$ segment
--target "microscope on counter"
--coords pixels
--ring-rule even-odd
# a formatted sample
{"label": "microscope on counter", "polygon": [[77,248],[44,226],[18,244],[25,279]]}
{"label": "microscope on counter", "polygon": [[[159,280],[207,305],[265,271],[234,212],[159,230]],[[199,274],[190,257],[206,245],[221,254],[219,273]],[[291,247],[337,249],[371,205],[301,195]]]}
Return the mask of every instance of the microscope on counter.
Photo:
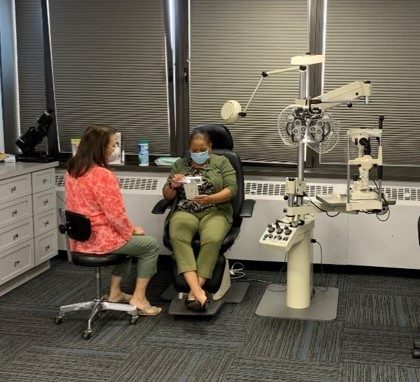
{"label": "microscope on counter", "polygon": [[[340,104],[350,105],[357,100],[363,100],[368,104],[371,93],[371,82],[356,81],[314,98],[308,97],[307,72],[308,66],[325,62],[323,55],[294,56],[291,60],[292,67],[263,73],[243,112],[238,101],[230,100],[223,105],[221,115],[225,123],[236,123],[240,117],[246,117],[246,112],[263,81],[269,75],[299,70],[299,98],[292,104],[283,109],[278,117],[277,124],[278,132],[284,144],[298,148],[297,176],[286,178],[284,198],[287,202],[287,206],[283,211],[285,215],[269,224],[259,239],[260,244],[275,247],[286,252],[287,266],[287,283],[286,294],[280,292],[279,285],[269,284],[256,311],[257,315],[275,317],[317,320],[331,320],[336,317],[338,301],[338,288],[314,288],[312,267],[313,259],[313,232],[315,225],[315,214],[322,212],[339,212],[356,214],[360,211],[381,214],[385,213],[391,204],[395,204],[382,193],[382,130],[384,117],[380,115],[378,128],[368,129],[349,129],[347,147],[347,193],[343,194],[316,195],[316,201],[307,197],[304,170],[307,147],[321,154],[329,152],[336,146],[339,138],[340,124],[326,111]],[[377,171],[379,184],[372,187],[368,176],[374,167]],[[358,166],[358,174],[352,176],[352,166]],[[375,157],[372,148],[374,141],[378,152]],[[350,156],[356,147],[355,159]]]}

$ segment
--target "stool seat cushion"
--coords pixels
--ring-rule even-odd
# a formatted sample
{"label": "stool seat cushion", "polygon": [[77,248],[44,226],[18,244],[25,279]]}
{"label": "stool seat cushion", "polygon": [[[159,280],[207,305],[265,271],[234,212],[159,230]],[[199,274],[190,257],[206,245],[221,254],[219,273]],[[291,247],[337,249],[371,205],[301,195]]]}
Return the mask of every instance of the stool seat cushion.
{"label": "stool seat cushion", "polygon": [[72,252],[72,263],[75,265],[89,267],[97,267],[114,265],[122,263],[126,260],[127,256],[122,254],[114,254],[110,253],[101,255],[95,254],[84,253],[76,252]]}

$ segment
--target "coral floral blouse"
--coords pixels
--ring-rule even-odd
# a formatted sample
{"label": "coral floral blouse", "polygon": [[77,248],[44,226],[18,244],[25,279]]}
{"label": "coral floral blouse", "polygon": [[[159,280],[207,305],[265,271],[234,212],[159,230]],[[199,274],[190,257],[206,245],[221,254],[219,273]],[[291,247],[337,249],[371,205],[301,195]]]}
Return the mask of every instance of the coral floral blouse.
{"label": "coral floral blouse", "polygon": [[66,205],[66,209],[86,216],[90,219],[92,232],[90,237],[87,241],[81,242],[70,240],[70,247],[71,251],[90,253],[99,255],[115,250],[123,245],[131,238],[134,227],[127,217],[117,178],[110,170],[99,166],[94,166],[87,173],[80,177],[74,178],[67,173],[65,177]]}

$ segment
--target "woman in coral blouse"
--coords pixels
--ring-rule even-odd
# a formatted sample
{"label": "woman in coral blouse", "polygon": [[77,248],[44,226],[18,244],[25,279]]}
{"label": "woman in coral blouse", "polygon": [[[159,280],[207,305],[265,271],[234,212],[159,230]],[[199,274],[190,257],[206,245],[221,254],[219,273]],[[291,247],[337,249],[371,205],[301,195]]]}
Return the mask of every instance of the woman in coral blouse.
{"label": "woman in coral blouse", "polygon": [[[157,269],[158,243],[153,237],[146,235],[142,227],[133,225],[127,217],[117,178],[108,168],[108,163],[118,157],[118,146],[115,131],[111,126],[93,125],[87,128],[83,134],[76,155],[68,161],[65,180],[66,200],[66,209],[84,215],[90,219],[92,232],[90,237],[87,241],[81,242],[70,240],[70,247],[72,251],[101,255],[107,253],[115,253],[129,256],[127,261],[118,265],[113,269],[111,277],[110,292],[108,298],[109,302],[127,302],[137,307],[140,315],[158,315],[162,309],[151,305],[147,299],[145,292],[151,277],[155,274]],[[137,257],[137,280],[134,294],[130,295],[122,292],[121,287],[122,277],[129,272],[132,257]]]}

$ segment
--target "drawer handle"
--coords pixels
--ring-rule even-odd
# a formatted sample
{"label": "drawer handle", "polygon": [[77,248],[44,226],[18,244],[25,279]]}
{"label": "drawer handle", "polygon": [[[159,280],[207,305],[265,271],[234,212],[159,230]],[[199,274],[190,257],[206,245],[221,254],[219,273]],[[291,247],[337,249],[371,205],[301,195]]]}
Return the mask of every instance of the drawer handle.
{"label": "drawer handle", "polygon": [[19,236],[19,234],[17,233],[13,236],[13,240],[16,240]]}
{"label": "drawer handle", "polygon": [[11,192],[12,193],[16,191],[16,186],[12,186],[10,190]]}
{"label": "drawer handle", "polygon": [[50,245],[48,245],[45,247],[45,251],[48,251],[50,249]]}
{"label": "drawer handle", "polygon": [[13,210],[15,211],[12,211],[12,216],[15,217],[17,215],[18,211],[17,210]]}
{"label": "drawer handle", "polygon": [[45,199],[43,203],[44,205],[44,206],[48,204],[48,199],[47,199],[46,200]]}
{"label": "drawer handle", "polygon": [[49,225],[49,221],[48,220],[44,222],[44,226],[48,226]]}
{"label": "drawer handle", "polygon": [[44,178],[42,182],[43,184],[47,183],[47,179]]}
{"label": "drawer handle", "polygon": [[19,265],[20,261],[21,260],[16,260],[14,263],[15,267]]}

